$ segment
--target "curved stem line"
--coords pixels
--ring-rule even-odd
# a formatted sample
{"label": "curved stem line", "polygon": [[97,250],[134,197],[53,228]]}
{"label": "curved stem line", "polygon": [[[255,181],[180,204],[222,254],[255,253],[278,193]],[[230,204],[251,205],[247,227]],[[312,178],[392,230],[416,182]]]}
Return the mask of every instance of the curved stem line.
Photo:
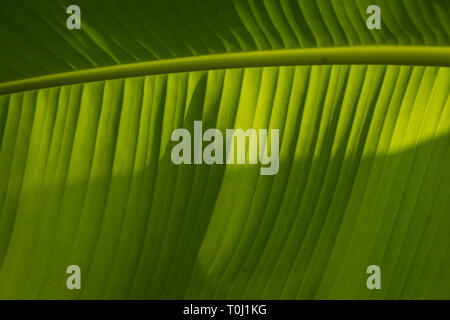
{"label": "curved stem line", "polygon": [[404,65],[427,66],[437,66],[450,67],[450,47],[416,46],[352,46],[344,47],[269,50],[261,51],[215,54],[132,63],[81,70],[48,75],[0,83],[0,94],[4,94],[50,87],[79,83],[131,77],[182,72],[222,69],[275,66],[314,65],[350,65],[354,64],[377,65]]}

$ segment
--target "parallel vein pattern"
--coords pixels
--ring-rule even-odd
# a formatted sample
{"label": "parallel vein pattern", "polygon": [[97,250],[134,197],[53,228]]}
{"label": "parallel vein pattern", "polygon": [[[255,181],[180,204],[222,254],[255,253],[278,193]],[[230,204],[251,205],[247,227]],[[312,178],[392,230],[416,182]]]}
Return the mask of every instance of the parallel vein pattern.
{"label": "parallel vein pattern", "polygon": [[[306,66],[254,68],[184,73],[113,80],[0,95],[0,298],[299,298],[449,298],[450,228],[449,204],[450,176],[450,69],[434,67],[381,66]],[[280,128],[280,170],[276,176],[260,176],[258,165],[174,165],[170,159],[170,135],[176,127],[192,128],[194,120],[203,120],[203,128]],[[83,270],[83,291],[70,291],[65,288],[66,266],[78,264]],[[366,287],[366,267],[371,264],[381,265],[383,273],[383,291],[369,291]]]}

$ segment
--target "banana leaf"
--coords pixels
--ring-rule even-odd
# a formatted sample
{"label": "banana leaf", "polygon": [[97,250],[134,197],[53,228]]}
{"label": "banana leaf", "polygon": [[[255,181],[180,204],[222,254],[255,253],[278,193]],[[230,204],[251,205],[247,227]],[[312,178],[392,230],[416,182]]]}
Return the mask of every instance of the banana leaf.
{"label": "banana leaf", "polygon": [[[450,2],[446,0],[138,0],[130,1],[80,0],[81,30],[68,30],[66,9],[73,1],[17,0],[0,4],[0,299],[450,299]],[[205,129],[254,128],[279,129],[279,169],[276,175],[260,175],[260,165],[215,164],[175,165],[171,160],[171,133],[178,128],[192,129],[198,119]],[[77,264],[81,270],[81,290],[68,290],[66,267]],[[374,4],[381,8],[381,29],[367,29],[367,7]],[[370,264],[381,268],[381,289],[369,290],[366,284]]]}

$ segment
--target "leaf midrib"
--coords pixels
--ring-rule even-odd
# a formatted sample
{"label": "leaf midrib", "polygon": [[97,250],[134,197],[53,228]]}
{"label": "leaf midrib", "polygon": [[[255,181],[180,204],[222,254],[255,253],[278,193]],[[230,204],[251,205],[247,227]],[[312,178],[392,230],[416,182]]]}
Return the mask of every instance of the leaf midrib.
{"label": "leaf midrib", "polygon": [[347,47],[338,47],[295,49],[267,50],[261,51],[216,54],[148,61],[102,67],[59,73],[0,83],[0,95],[23,91],[80,83],[148,75],[208,70],[253,67],[308,65],[352,65],[356,64],[373,65],[402,65],[450,67],[450,47],[446,46],[351,46]]}

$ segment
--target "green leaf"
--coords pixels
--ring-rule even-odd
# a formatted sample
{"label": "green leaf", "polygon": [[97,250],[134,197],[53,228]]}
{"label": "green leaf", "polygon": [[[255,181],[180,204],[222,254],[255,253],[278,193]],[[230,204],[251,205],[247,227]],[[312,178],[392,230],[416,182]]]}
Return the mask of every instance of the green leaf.
{"label": "green leaf", "polygon": [[[448,194],[450,187],[450,2],[443,0],[358,1],[354,0],[116,1],[80,1],[82,30],[68,30],[65,24],[67,1],[16,1],[5,3],[0,13],[0,194],[0,298],[75,299],[147,298],[152,299],[450,299],[450,204]],[[261,176],[259,165],[173,165],[170,155],[174,142],[169,138],[175,128],[193,129],[194,120],[202,120],[203,128],[261,128],[280,129],[280,163],[277,175]],[[382,9],[382,29],[366,29],[366,8],[375,3]],[[68,265],[80,265],[82,290],[67,290]],[[381,267],[381,290],[369,290],[366,285],[368,265]]]}

